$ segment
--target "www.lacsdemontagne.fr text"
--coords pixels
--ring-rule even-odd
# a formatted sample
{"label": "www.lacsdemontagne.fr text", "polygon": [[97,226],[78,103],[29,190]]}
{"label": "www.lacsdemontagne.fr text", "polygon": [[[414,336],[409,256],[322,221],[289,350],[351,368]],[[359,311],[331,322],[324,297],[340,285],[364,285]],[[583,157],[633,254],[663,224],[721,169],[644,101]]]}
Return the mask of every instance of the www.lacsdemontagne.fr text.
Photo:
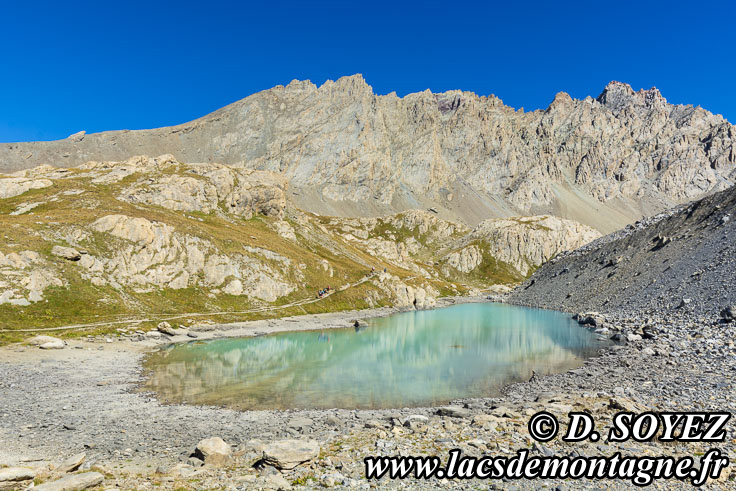
{"label": "www.lacsdemontagne.fr text", "polygon": [[716,449],[709,450],[699,459],[687,456],[679,458],[669,456],[647,457],[623,456],[618,452],[610,456],[577,457],[539,456],[530,456],[528,450],[520,450],[513,456],[485,456],[479,457],[463,456],[460,449],[451,449],[445,466],[437,456],[375,456],[365,458],[366,478],[379,479],[386,477],[393,479],[413,478],[418,479],[442,478],[455,479],[612,479],[627,480],[637,486],[646,486],[659,479],[671,479],[686,480],[696,487],[704,484],[708,478],[717,479],[722,469],[728,466],[729,460]]}

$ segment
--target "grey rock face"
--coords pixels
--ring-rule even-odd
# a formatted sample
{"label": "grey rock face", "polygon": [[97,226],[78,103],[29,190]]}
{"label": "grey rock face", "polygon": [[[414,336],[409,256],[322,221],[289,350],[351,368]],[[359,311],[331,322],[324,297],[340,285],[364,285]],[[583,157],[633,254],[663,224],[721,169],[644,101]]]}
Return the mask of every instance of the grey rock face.
{"label": "grey rock face", "polygon": [[[90,160],[124,160],[133,155],[171,153],[182,162],[218,162],[279,173],[288,180],[298,207],[324,215],[375,216],[421,207],[432,207],[444,218],[459,219],[472,226],[486,218],[549,213],[583,222],[607,233],[640,217],[727,187],[736,179],[736,129],[721,117],[697,107],[668,104],[656,88],[635,92],[628,85],[612,81],[597,99],[574,100],[560,92],[546,110],[526,112],[505,106],[499,98],[454,90],[438,95],[425,91],[400,98],[393,94],[376,96],[360,75],[327,82],[319,88],[310,82],[294,81],[253,95],[192,122],[166,128],[73,135],[61,141],[0,144],[0,172],[10,172],[43,164],[74,167]],[[16,188],[49,184],[20,179],[6,192],[19,194]],[[183,205],[189,201],[172,195],[170,202]],[[146,190],[139,190],[134,199],[146,199]]]}

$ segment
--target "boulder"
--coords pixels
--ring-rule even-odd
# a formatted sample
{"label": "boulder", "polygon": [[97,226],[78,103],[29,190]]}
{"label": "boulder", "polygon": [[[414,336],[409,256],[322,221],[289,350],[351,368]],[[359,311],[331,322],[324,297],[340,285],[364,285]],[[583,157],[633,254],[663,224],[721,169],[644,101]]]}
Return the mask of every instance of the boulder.
{"label": "boulder", "polygon": [[229,461],[232,451],[231,446],[219,437],[213,437],[200,441],[197,445],[193,457],[197,458],[205,462],[205,464],[216,465],[216,466],[223,465]]}
{"label": "boulder", "polygon": [[169,323],[165,321],[161,321],[157,326],[157,330],[162,333],[170,336],[174,336],[176,334],[170,323]]}
{"label": "boulder", "polygon": [[11,489],[17,488],[27,483],[24,482],[34,479],[36,475],[35,471],[31,469],[16,467],[10,467],[6,468],[0,468],[0,490]]}
{"label": "boulder", "polygon": [[88,473],[72,474],[55,481],[44,483],[34,488],[34,491],[78,491],[97,486],[104,481],[104,476],[97,472],[86,472]]}
{"label": "boulder", "polygon": [[720,311],[720,316],[722,321],[726,323],[732,323],[736,318],[736,306],[727,306]]}
{"label": "boulder", "polygon": [[41,349],[47,350],[54,349],[63,349],[66,347],[66,343],[63,341],[59,339],[56,340],[52,341],[39,345],[40,350]]}
{"label": "boulder", "polygon": [[75,249],[70,247],[65,247],[56,245],[52,249],[51,254],[58,257],[68,260],[73,261],[79,261],[81,258],[81,253]]}
{"label": "boulder", "polygon": [[320,446],[318,442],[313,440],[304,441],[290,439],[273,442],[265,446],[263,452],[263,461],[267,464],[282,470],[289,470],[294,468],[303,463],[311,461],[317,458],[320,452]]}
{"label": "boulder", "polygon": [[605,321],[604,317],[597,312],[590,312],[586,313],[582,313],[576,314],[577,318],[574,320],[577,320],[579,324],[584,325],[595,327],[600,327],[604,325]]}
{"label": "boulder", "polygon": [[444,406],[437,409],[437,414],[443,416],[448,416],[458,418],[467,418],[471,416],[471,411],[463,407],[457,406]]}
{"label": "boulder", "polygon": [[81,466],[84,461],[86,457],[86,453],[82,452],[74,455],[70,457],[63,461],[57,469],[59,472],[66,473],[72,472],[77,470]]}
{"label": "boulder", "polygon": [[50,336],[43,335],[39,335],[29,339],[27,343],[33,346],[39,346],[48,343],[59,341],[61,341],[60,339]]}

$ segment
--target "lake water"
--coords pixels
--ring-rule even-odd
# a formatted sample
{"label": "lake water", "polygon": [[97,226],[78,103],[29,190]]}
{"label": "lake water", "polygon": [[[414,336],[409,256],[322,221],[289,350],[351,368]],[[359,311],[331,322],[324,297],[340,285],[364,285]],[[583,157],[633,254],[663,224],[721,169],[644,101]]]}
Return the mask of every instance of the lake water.
{"label": "lake water", "polygon": [[359,330],[353,328],[281,333],[257,337],[224,339],[173,346],[151,356],[146,363],[150,377],[145,387],[158,393],[160,399],[169,402],[214,405],[245,409],[330,408],[388,408],[442,404],[457,398],[493,396],[507,383],[529,379],[533,369],[539,374],[564,371],[580,365],[604,344],[597,335],[579,325],[563,313],[494,303],[470,303],[435,310],[406,312],[369,320],[366,328]]}

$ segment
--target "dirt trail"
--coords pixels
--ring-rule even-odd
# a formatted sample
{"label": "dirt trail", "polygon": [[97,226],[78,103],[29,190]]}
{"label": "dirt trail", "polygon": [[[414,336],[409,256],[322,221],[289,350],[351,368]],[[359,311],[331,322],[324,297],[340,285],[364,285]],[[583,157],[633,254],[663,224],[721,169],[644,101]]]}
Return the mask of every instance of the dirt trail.
{"label": "dirt trail", "polygon": [[330,292],[318,298],[308,298],[277,306],[272,306],[260,307],[246,310],[236,311],[195,312],[187,313],[181,313],[173,315],[164,315],[158,316],[154,319],[150,318],[129,318],[118,320],[81,324],[77,324],[48,328],[24,329],[0,329],[0,332],[43,332],[73,330],[77,329],[82,330],[124,324],[160,321],[167,321],[179,319],[185,317],[204,317],[217,315],[257,313],[285,309],[315,303],[325,299],[332,295],[355,287],[366,282],[375,276],[375,273],[366,276],[342,289]]}

